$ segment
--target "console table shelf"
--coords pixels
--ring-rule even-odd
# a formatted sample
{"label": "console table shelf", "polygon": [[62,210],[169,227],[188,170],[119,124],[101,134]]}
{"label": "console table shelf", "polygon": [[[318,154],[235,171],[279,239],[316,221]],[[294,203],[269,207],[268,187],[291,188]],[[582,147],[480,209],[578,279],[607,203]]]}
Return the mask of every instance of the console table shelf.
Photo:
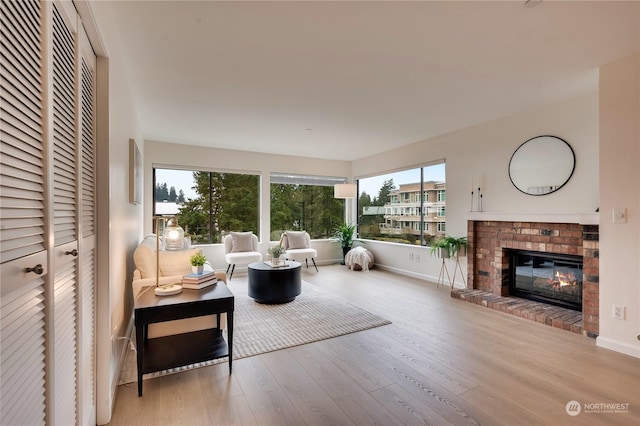
{"label": "console table shelf", "polygon": [[[173,368],[221,358],[229,355],[227,342],[217,329],[209,329],[199,331],[149,339],[144,342],[143,361],[143,365],[142,374],[146,374]],[[176,351],[175,348],[190,348],[180,351]]]}

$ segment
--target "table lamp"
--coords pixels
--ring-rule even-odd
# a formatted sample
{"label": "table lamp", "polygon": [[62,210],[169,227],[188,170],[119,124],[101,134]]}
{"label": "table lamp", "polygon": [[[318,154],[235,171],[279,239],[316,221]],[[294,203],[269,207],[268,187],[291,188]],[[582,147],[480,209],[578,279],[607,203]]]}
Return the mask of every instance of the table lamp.
{"label": "table lamp", "polygon": [[163,234],[163,242],[165,250],[182,250],[184,245],[184,232],[183,228],[179,226],[175,218],[170,218],[167,222]]}
{"label": "table lamp", "polygon": [[168,219],[164,217],[155,217],[156,225],[156,283],[155,294],[158,296],[166,296],[178,294],[182,291],[182,286],[174,283],[161,285],[159,284],[160,266],[159,268],[160,258],[160,224],[163,224],[163,234],[162,240],[165,250],[179,250],[183,248],[184,242],[184,230],[177,224],[177,220],[173,218]]}

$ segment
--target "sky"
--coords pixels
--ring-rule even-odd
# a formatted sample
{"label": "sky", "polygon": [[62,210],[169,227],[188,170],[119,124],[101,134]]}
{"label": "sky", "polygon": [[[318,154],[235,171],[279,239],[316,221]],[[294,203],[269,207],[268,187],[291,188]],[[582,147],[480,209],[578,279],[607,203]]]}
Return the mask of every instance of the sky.
{"label": "sky", "polygon": [[[420,180],[420,169],[416,168],[411,170],[397,172],[368,178],[359,179],[359,188],[360,192],[365,192],[372,198],[377,196],[384,181],[392,178],[396,188],[401,184],[412,183],[418,183]],[[186,198],[196,198],[197,194],[192,188],[194,185],[192,171],[161,169],[156,169],[156,182],[161,184],[166,183],[168,188],[175,187],[177,194],[181,189],[184,193]],[[424,177],[425,181],[435,180],[436,181],[445,181],[445,163],[431,166],[425,167]]]}
{"label": "sky", "polygon": [[181,189],[184,193],[186,199],[194,199],[197,195],[195,191],[191,189],[194,185],[193,175],[192,171],[161,169],[156,169],[156,182],[160,184],[166,183],[168,188],[175,187],[177,195]]}

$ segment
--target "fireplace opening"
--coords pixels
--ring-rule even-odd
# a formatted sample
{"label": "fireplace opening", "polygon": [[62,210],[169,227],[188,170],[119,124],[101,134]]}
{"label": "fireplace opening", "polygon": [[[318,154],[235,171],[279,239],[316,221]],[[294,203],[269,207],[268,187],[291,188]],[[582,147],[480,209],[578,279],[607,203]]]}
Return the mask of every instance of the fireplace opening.
{"label": "fireplace opening", "polygon": [[575,310],[582,311],[583,262],[581,256],[577,256],[549,253],[514,250],[509,250],[509,289],[510,295],[547,303]]}

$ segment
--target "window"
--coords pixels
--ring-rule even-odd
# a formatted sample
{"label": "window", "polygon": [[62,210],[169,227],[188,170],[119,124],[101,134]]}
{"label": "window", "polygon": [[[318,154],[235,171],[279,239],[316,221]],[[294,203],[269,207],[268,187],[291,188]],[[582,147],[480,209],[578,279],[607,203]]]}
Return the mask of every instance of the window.
{"label": "window", "polygon": [[260,179],[259,175],[219,172],[178,170],[154,168],[154,216],[176,216],[179,224],[194,244],[220,243],[224,235],[231,231],[251,231],[259,236],[259,199]]}
{"label": "window", "polygon": [[358,180],[359,197],[358,202],[358,234],[360,238],[402,243],[427,245],[435,236],[443,234],[445,222],[441,219],[445,216],[446,204],[445,163],[439,163],[433,165],[361,179]]}
{"label": "window", "polygon": [[312,239],[328,238],[333,236],[335,228],[344,221],[344,213],[345,205],[344,200],[334,198],[334,184],[344,182],[345,178],[298,175],[279,173],[272,173],[270,179],[271,214],[270,233],[270,239],[274,241],[279,240],[283,232],[287,230],[306,230]]}
{"label": "window", "polygon": [[446,232],[446,227],[445,222],[437,222],[437,230],[442,233]]}

